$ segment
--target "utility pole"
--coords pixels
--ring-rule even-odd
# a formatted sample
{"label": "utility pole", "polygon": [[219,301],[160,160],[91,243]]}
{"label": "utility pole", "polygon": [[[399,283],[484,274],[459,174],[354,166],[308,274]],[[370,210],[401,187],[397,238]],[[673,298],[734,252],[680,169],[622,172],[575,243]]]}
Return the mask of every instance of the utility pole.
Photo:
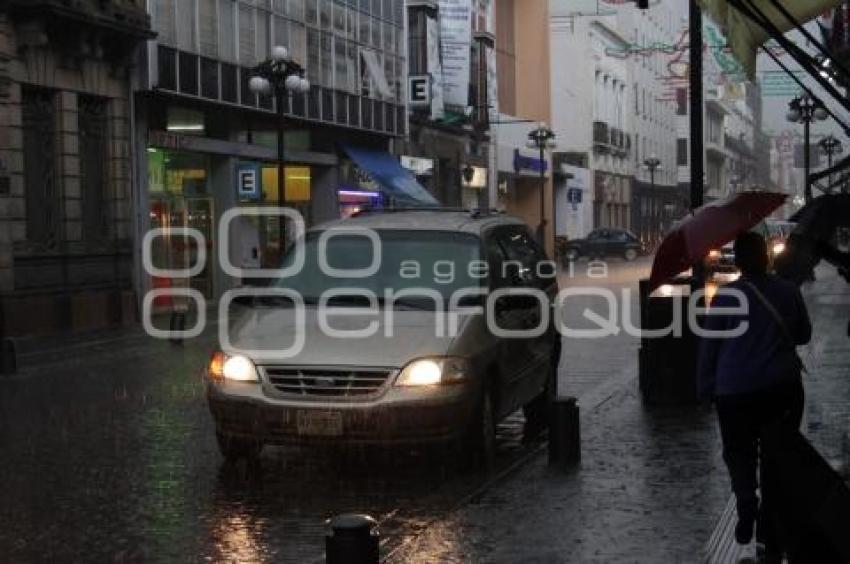
{"label": "utility pole", "polygon": [[[689,75],[690,89],[690,163],[691,176],[690,197],[690,208],[692,212],[704,204],[704,175],[703,98],[703,50],[702,15],[697,0],[689,0],[689,21],[690,55]],[[705,272],[704,265],[700,261],[693,266],[694,282],[695,286],[701,287],[705,280]]]}
{"label": "utility pole", "polygon": [[690,88],[690,131],[691,143],[690,150],[691,164],[690,207],[692,211],[702,206],[704,202],[704,172],[703,103],[703,64],[702,57],[703,47],[702,24],[702,15],[697,0],[689,0],[690,66],[689,70]]}

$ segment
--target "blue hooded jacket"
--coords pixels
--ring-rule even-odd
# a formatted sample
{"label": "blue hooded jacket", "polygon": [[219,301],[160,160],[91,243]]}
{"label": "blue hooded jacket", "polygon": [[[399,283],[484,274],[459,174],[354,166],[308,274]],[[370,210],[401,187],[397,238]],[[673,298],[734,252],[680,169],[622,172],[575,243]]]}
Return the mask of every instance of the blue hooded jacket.
{"label": "blue hooded jacket", "polygon": [[[702,327],[711,331],[732,330],[747,321],[749,328],[742,336],[727,338],[702,338],[697,373],[700,397],[726,396],[753,393],[800,378],[800,369],[795,357],[795,351],[773,316],[747,283],[755,285],[782,317],[796,346],[810,342],[812,329],[807,309],[798,286],[772,275],[744,278],[723,287],[737,289],[747,297],[747,314],[708,315]],[[720,293],[712,303],[712,308],[740,306],[735,296]]]}

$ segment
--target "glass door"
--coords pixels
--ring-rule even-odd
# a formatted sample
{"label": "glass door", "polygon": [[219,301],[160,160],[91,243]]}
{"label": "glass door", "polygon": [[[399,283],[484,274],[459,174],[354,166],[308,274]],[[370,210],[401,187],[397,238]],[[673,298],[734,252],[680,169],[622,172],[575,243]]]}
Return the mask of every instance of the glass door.
{"label": "glass door", "polygon": [[[163,195],[152,198],[150,212],[151,228],[194,228],[202,234],[207,253],[207,258],[203,270],[188,281],[179,279],[152,277],[152,288],[190,287],[199,291],[205,298],[212,299],[214,295],[213,272],[212,265],[215,261],[213,240],[214,232],[214,203],[212,197],[186,197],[170,195]],[[153,264],[160,268],[175,269],[188,269],[198,262],[198,241],[191,237],[172,233],[155,239],[152,243]],[[174,305],[172,298],[162,297],[155,301],[155,306],[169,307]]]}

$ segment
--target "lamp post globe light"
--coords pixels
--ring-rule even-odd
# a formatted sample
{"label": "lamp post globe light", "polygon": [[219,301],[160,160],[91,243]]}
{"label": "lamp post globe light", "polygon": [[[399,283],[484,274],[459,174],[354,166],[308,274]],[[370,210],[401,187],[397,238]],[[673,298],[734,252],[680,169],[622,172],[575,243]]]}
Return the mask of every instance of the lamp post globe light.
{"label": "lamp post globe light", "polygon": [[[278,206],[284,207],[286,203],[284,132],[284,119],[285,111],[284,102],[287,96],[293,94],[303,94],[309,91],[310,87],[309,81],[305,77],[305,70],[301,65],[290,59],[288,49],[284,46],[274,46],[271,51],[271,57],[260,63],[251,70],[251,77],[248,84],[250,91],[260,96],[274,95],[277,117],[277,184]],[[279,220],[279,251],[281,256],[286,246],[286,233],[284,220],[282,216]]]}
{"label": "lamp post globe light", "polygon": [[538,234],[538,241],[543,248],[545,248],[545,231],[546,225],[545,214],[546,158],[546,151],[556,148],[556,134],[541,121],[536,128],[528,133],[527,148],[538,150],[540,162],[539,167],[541,188],[540,195],[540,222]]}
{"label": "lamp post globe light", "polygon": [[[657,171],[661,169],[662,162],[653,152],[643,163],[644,167],[650,172],[650,183],[652,196],[654,199],[655,185],[655,175]],[[653,218],[655,225],[652,226],[653,233],[651,237],[658,239],[663,230],[658,217],[657,216]],[[653,207],[654,211],[659,211],[659,208]],[[654,212],[653,215],[657,215]]]}
{"label": "lamp post globe light", "polygon": [[828,117],[828,113],[822,103],[818,100],[812,98],[807,94],[792,99],[789,103],[789,109],[786,115],[786,119],[790,122],[795,123],[802,123],[804,126],[804,190],[806,203],[810,202],[813,196],[810,180],[810,127],[812,122],[817,121],[825,121]]}
{"label": "lamp post globe light", "polygon": [[[842,154],[843,148],[840,140],[831,134],[820,140],[819,145],[822,151],[827,155],[828,163],[828,168],[831,169],[833,164],[833,155]],[[833,177],[830,173],[828,184],[828,189],[831,193]]]}

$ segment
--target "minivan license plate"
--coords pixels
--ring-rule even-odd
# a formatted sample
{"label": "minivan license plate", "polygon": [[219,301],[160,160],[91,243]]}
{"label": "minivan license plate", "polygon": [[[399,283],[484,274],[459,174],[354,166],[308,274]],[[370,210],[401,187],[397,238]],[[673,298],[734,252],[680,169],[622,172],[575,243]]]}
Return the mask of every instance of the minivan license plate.
{"label": "minivan license plate", "polygon": [[338,436],[342,434],[343,429],[341,412],[317,411],[299,411],[297,414],[297,431],[299,435],[314,436]]}

